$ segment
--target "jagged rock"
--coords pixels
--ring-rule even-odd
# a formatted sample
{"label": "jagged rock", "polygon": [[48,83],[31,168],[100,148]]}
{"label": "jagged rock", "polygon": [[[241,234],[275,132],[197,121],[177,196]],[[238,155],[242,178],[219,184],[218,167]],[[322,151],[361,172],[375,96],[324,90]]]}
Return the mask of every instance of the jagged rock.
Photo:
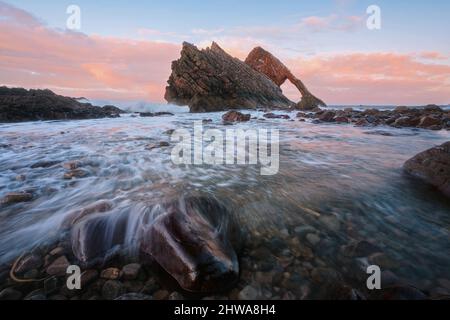
{"label": "jagged rock", "polygon": [[244,114],[240,112],[234,111],[230,111],[228,112],[222,116],[223,121],[232,123],[235,122],[246,122],[250,121],[251,117],[251,115],[249,114]]}
{"label": "jagged rock", "polygon": [[420,179],[436,187],[450,198],[450,141],[440,146],[432,148],[419,154],[405,163],[404,169],[407,173]]}
{"label": "jagged rock", "polygon": [[192,44],[184,42],[180,59],[172,63],[172,73],[168,81],[169,86],[166,88],[165,99],[170,103],[189,106],[191,112],[210,112],[234,109],[254,109],[258,107],[281,108],[289,108],[294,104],[282,94],[282,90],[272,81],[267,77],[240,60],[229,55],[214,42],[210,48],[200,50]]}
{"label": "jagged rock", "polygon": [[317,107],[326,106],[326,104],[321,100],[312,95],[300,79],[294,76],[290,70],[277,58],[267,51],[260,47],[256,47],[251,51],[245,62],[254,69],[266,75],[279,87],[284,84],[286,80],[289,80],[300,92],[302,96],[302,100],[297,104],[297,108],[303,110],[312,110]]}
{"label": "jagged rock", "polygon": [[193,292],[212,292],[218,289],[225,290],[237,281],[239,273],[239,265],[237,256],[231,242],[230,238],[234,238],[233,233],[234,227],[231,223],[229,214],[225,208],[214,200],[209,198],[186,198],[167,206],[166,212],[157,218],[147,231],[141,247],[143,253],[149,255],[178,282],[182,289]]}
{"label": "jagged rock", "polygon": [[104,108],[94,106],[88,103],[80,103],[77,99],[58,95],[49,90],[28,90],[20,88],[14,88],[0,87],[0,122],[17,122],[28,121],[51,120],[82,119],[89,119],[115,117],[117,113],[117,109],[112,109],[110,105]]}

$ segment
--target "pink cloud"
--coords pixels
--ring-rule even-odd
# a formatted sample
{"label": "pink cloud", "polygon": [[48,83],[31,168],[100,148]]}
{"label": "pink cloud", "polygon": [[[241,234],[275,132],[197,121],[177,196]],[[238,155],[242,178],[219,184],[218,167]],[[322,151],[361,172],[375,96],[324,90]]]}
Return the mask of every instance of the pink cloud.
{"label": "pink cloud", "polygon": [[[47,27],[33,16],[22,10],[15,8],[0,1],[0,84],[5,85],[32,88],[49,88],[60,94],[106,100],[142,100],[162,102],[167,80],[171,71],[171,62],[179,57],[180,46],[175,44],[89,35],[67,31],[58,31]],[[329,103],[350,104],[405,104],[450,103],[450,66],[440,58],[446,56],[438,52],[425,52],[421,54],[387,53],[361,53],[321,55],[310,58],[297,58],[283,59],[296,75],[302,79],[315,94]],[[217,39],[222,46],[234,56],[244,59],[253,46],[266,45],[252,36],[224,35]],[[286,93],[294,99],[298,99],[298,95],[293,88],[286,88]],[[320,26],[326,25],[319,19],[308,19],[309,24]],[[354,17],[351,21],[357,23],[358,19]]]}

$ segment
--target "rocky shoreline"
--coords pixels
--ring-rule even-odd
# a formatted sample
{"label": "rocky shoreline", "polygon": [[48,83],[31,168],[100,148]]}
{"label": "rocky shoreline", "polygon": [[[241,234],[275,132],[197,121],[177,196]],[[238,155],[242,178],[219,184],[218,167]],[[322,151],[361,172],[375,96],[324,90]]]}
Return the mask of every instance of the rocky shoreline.
{"label": "rocky shoreline", "polygon": [[80,103],[77,99],[58,95],[49,90],[28,90],[21,88],[14,88],[0,87],[0,123],[8,123],[32,121],[65,120],[80,120],[89,119],[112,118],[120,117],[120,115],[126,112],[114,106],[109,105],[102,107],[98,107],[88,103]]}

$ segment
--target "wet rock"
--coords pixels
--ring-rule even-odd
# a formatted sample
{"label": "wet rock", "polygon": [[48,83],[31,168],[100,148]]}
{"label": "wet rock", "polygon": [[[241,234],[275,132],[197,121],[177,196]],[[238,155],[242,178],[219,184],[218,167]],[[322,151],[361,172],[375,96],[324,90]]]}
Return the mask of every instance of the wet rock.
{"label": "wet rock", "polygon": [[112,115],[109,110],[94,106],[89,103],[83,103],[74,98],[66,97],[58,95],[49,90],[28,90],[21,88],[14,88],[0,87],[0,122],[44,121],[42,120],[93,119],[112,117]]}
{"label": "wet rock", "polygon": [[250,286],[247,286],[240,291],[238,296],[239,300],[256,300],[258,297],[258,290],[253,287],[249,285]]}
{"label": "wet rock", "polygon": [[150,144],[146,146],[146,150],[152,150],[160,148],[169,147],[171,143],[163,141],[157,144]]}
{"label": "wet rock", "polygon": [[321,121],[326,122],[333,122],[336,114],[334,111],[327,111],[320,115],[318,119]]}
{"label": "wet rock", "polygon": [[174,292],[169,295],[168,300],[174,301],[178,301],[185,300],[183,295],[178,292]]}
{"label": "wet rock", "polygon": [[121,296],[115,299],[115,300],[124,301],[148,301],[153,300],[152,296],[147,295],[138,293],[129,293],[127,294],[121,295]]}
{"label": "wet rock", "polygon": [[159,290],[153,294],[153,299],[156,300],[167,300],[169,297],[169,292],[165,290]]}
{"label": "wet rock", "polygon": [[306,237],[307,240],[311,245],[315,246],[321,241],[320,237],[316,234],[308,234]]}
{"label": "wet rock", "polygon": [[174,114],[169,112],[158,112],[154,113],[139,113],[140,117],[153,117],[170,116],[174,116]]}
{"label": "wet rock", "polygon": [[348,123],[351,121],[346,117],[340,116],[342,117],[338,117],[334,118],[334,122],[339,123],[346,124],[344,123]]}
{"label": "wet rock", "polygon": [[213,122],[213,120],[211,119],[203,119],[202,122],[204,124],[208,124]]}
{"label": "wet rock", "polygon": [[46,271],[48,275],[55,276],[62,276],[66,275],[67,269],[70,265],[70,264],[66,257],[62,256],[57,259],[51,264],[47,267]]}
{"label": "wet rock", "polygon": [[425,106],[424,110],[427,112],[434,113],[442,113],[444,112],[442,108],[436,105],[432,105],[434,104]]}
{"label": "wet rock", "polygon": [[426,128],[428,128],[434,126],[440,126],[441,124],[441,119],[431,116],[426,116],[420,119],[419,127]]}
{"label": "wet rock", "polygon": [[450,141],[440,146],[432,148],[419,154],[406,162],[404,166],[405,172],[435,187],[449,197],[450,197]]}
{"label": "wet rock", "polygon": [[344,253],[346,256],[353,257],[367,257],[373,254],[382,252],[382,250],[377,246],[367,241],[363,240],[363,241],[356,242],[345,247],[344,249]]}
{"label": "wet rock", "polygon": [[372,255],[371,255],[368,260],[372,265],[376,265],[382,268],[383,269],[393,269],[398,268],[399,264],[384,253],[376,253]]}
{"label": "wet rock", "polygon": [[31,292],[27,295],[25,296],[24,300],[33,300],[40,301],[47,300],[47,297],[44,290],[40,289],[38,289],[36,290]]}
{"label": "wet rock", "polygon": [[129,264],[123,267],[122,270],[122,275],[124,280],[134,280],[138,277],[139,273],[141,270],[141,265],[136,263],[132,263],[134,264]]}
{"label": "wet rock", "polygon": [[418,126],[420,122],[420,118],[413,117],[407,116],[403,116],[405,117],[401,117],[396,120],[393,125],[399,127],[414,127]]}
{"label": "wet rock", "polygon": [[355,126],[359,127],[363,127],[371,125],[370,124],[365,118],[363,119],[358,120],[355,122]]}
{"label": "wet rock", "polygon": [[251,115],[249,114],[244,114],[240,112],[234,111],[230,111],[228,112],[222,116],[223,121],[226,122],[232,123],[237,122],[247,122],[251,120]]}
{"label": "wet rock", "polygon": [[290,116],[286,115],[280,115],[272,113],[266,113],[268,114],[264,114],[263,117],[269,119],[282,119],[289,120],[290,118]]}
{"label": "wet rock", "polygon": [[76,170],[72,170],[64,174],[63,178],[66,180],[70,180],[76,178],[80,179],[89,176],[89,172],[83,169],[74,169]]}
{"label": "wet rock", "polygon": [[342,278],[340,274],[335,270],[329,268],[325,268],[321,267],[313,270],[311,273],[312,280],[317,283],[329,283],[333,284],[334,283],[338,283],[342,281]]}
{"label": "wet rock", "polygon": [[102,291],[102,297],[106,300],[113,300],[119,297],[125,293],[125,290],[122,283],[118,281],[114,280],[107,280],[103,286]]}
{"label": "wet rock", "polygon": [[36,163],[31,166],[32,169],[43,168],[49,168],[54,166],[60,163],[60,161],[41,161]]}
{"label": "wet rock", "polygon": [[82,288],[86,288],[89,284],[93,283],[94,281],[98,279],[99,275],[98,271],[94,269],[90,269],[92,270],[87,270],[82,273],[80,281],[81,281],[81,286]]}
{"label": "wet rock", "polygon": [[429,298],[425,294],[416,288],[409,286],[392,286],[394,287],[383,288],[378,294],[381,299],[386,300],[426,300]]}
{"label": "wet rock", "polygon": [[141,293],[152,295],[161,288],[160,287],[160,286],[154,278],[151,278],[145,283],[143,289],[142,287]]}
{"label": "wet rock", "polygon": [[178,282],[184,290],[196,292],[208,292],[215,291],[219,288],[225,290],[237,281],[239,273],[239,265],[236,253],[232,245],[232,238],[236,239],[238,229],[234,225],[227,210],[213,198],[201,198],[189,197],[165,206],[165,213],[157,218],[145,233],[141,248],[142,253],[149,255]]}
{"label": "wet rock", "polygon": [[21,292],[15,289],[11,288],[6,288],[0,292],[0,301],[5,300],[16,301],[21,299],[23,295],[22,294]]}
{"label": "wet rock", "polygon": [[24,192],[22,193],[10,193],[6,194],[2,200],[1,199],[1,204],[8,205],[15,204],[19,203],[32,201],[33,197],[33,195],[29,193]]}
{"label": "wet rock", "polygon": [[411,109],[405,106],[400,106],[398,107],[393,111],[396,113],[405,113],[409,111]]}
{"label": "wet rock", "polygon": [[78,161],[71,161],[63,164],[63,168],[67,170],[74,170],[80,168],[82,165],[82,163]]}
{"label": "wet rock", "polygon": [[109,268],[102,271],[100,277],[104,279],[111,280],[117,280],[121,277],[121,273],[119,269],[117,268]]}
{"label": "wet rock", "polygon": [[339,219],[335,216],[331,215],[329,216],[321,216],[320,219],[321,223],[323,223],[327,229],[331,230],[329,231],[338,232],[340,229],[340,224]]}
{"label": "wet rock", "polygon": [[229,55],[214,42],[211,47],[201,51],[194,45],[184,42],[180,59],[172,63],[172,73],[168,81],[169,86],[166,88],[165,99],[170,103],[189,106],[191,112],[211,112],[235,109],[255,109],[259,107],[267,107],[272,108],[276,107],[287,108],[293,103],[282,94],[281,89],[265,75],[255,70],[247,64]]}
{"label": "wet rock", "polygon": [[110,211],[113,207],[113,203],[109,201],[101,200],[80,210],[77,210],[68,214],[68,215],[64,220],[62,224],[62,228],[68,228],[73,226],[79,222],[84,218],[97,213],[104,213]]}
{"label": "wet rock", "polygon": [[24,182],[26,179],[26,175],[22,174],[21,175],[17,175],[15,179],[16,181],[20,182]]}
{"label": "wet rock", "polygon": [[47,278],[44,282],[44,290],[46,295],[50,295],[56,292],[59,288],[59,282],[57,277],[53,276],[49,278]]}
{"label": "wet rock", "polygon": [[35,253],[33,253],[28,255],[21,259],[17,265],[16,269],[14,270],[16,274],[23,274],[33,269],[38,269],[42,266],[44,261],[40,255]]}

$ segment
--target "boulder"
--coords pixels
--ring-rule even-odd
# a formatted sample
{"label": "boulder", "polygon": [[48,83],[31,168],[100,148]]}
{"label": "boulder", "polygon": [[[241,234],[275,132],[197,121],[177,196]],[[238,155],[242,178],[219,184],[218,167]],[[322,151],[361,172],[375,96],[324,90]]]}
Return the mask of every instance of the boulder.
{"label": "boulder", "polygon": [[404,170],[409,174],[422,180],[427,183],[436,187],[450,198],[450,141],[440,146],[432,148],[417,155],[405,163]]}
{"label": "boulder", "polygon": [[223,121],[226,122],[232,123],[237,122],[247,122],[251,120],[251,115],[249,114],[244,114],[240,112],[234,111],[230,111],[228,112],[222,116]]}
{"label": "boulder", "polygon": [[255,70],[264,74],[272,80],[276,85],[280,87],[288,80],[298,89],[302,96],[302,100],[297,104],[297,108],[303,110],[311,110],[318,107],[327,105],[321,100],[312,95],[300,79],[294,76],[290,70],[278,59],[269,52],[260,47],[255,47],[250,53],[246,59],[245,62]]}
{"label": "boulder", "polygon": [[187,291],[205,293],[220,290],[225,290],[231,286],[238,280],[239,272],[239,265],[236,253],[231,242],[236,238],[236,230],[233,225],[229,212],[215,200],[210,198],[199,198],[189,197],[164,207],[166,212],[158,217],[146,232],[146,237],[142,240],[141,252],[150,256]]}
{"label": "boulder", "polygon": [[289,108],[294,104],[283,95],[282,91],[273,81],[263,74],[255,70],[247,64],[229,55],[214,42],[210,48],[200,50],[192,44],[184,42],[180,59],[172,63],[172,72],[166,88],[165,99],[170,103],[178,105],[188,105],[191,112],[210,112],[234,109],[254,109],[258,107],[279,108]]}

